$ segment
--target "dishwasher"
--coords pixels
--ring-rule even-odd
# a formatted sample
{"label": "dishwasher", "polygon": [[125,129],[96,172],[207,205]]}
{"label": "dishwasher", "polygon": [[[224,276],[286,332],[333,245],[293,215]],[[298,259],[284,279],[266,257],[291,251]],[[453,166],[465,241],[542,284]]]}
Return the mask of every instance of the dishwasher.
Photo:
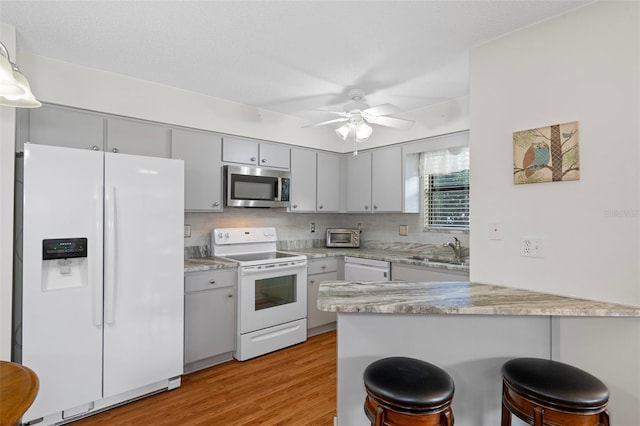
{"label": "dishwasher", "polygon": [[390,281],[389,262],[383,261],[357,258],[353,257],[345,256],[344,260],[345,264],[345,274],[344,279],[347,281]]}

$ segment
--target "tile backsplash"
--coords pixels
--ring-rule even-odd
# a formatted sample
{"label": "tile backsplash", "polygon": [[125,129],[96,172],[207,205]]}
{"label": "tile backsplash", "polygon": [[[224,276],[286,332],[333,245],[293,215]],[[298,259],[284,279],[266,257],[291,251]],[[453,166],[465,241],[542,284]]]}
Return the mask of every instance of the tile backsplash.
{"label": "tile backsplash", "polygon": [[[326,228],[356,228],[359,223],[362,229],[361,244],[366,245],[368,241],[376,241],[429,244],[439,245],[452,240],[454,236],[460,239],[464,247],[469,247],[469,238],[467,233],[442,233],[422,231],[421,214],[383,213],[360,214],[346,213],[287,213],[285,209],[235,208],[226,208],[223,213],[185,213],[185,224],[191,225],[191,237],[184,239],[185,247],[196,246],[209,246],[211,242],[211,232],[214,228],[227,227],[276,227],[279,241],[297,241],[308,240],[309,248],[324,242]],[[408,236],[399,235],[399,225],[408,225]],[[313,221],[316,232],[310,232],[310,225]]]}

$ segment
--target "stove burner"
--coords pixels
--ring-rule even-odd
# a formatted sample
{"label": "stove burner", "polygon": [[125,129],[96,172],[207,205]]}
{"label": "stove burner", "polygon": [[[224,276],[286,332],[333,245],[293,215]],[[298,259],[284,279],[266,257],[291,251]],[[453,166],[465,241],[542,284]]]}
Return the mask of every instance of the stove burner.
{"label": "stove burner", "polygon": [[281,252],[264,252],[262,253],[236,254],[232,255],[226,255],[225,257],[232,260],[240,262],[246,262],[268,260],[274,260],[293,257],[299,256],[298,255]]}

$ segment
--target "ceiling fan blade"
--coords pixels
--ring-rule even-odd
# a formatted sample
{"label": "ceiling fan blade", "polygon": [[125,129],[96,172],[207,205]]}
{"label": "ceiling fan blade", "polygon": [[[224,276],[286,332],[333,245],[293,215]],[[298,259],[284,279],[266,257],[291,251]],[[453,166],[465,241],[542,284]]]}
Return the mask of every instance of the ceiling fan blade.
{"label": "ceiling fan blade", "polygon": [[303,126],[301,127],[306,128],[310,128],[317,127],[334,123],[343,122],[349,121],[348,120],[348,118],[344,117],[343,118],[339,118],[322,122]]}
{"label": "ceiling fan blade", "polygon": [[386,104],[382,104],[368,108],[361,112],[365,113],[376,116],[391,115],[398,114],[402,112],[398,107],[389,103],[384,103]]}
{"label": "ceiling fan blade", "polygon": [[349,115],[347,112],[331,110],[317,109],[312,109],[307,111],[312,111],[328,113],[342,116],[343,117],[348,117]]}
{"label": "ceiling fan blade", "polygon": [[370,123],[393,128],[400,129],[408,129],[412,127],[415,122],[413,120],[409,120],[400,118],[384,116],[371,116],[367,114],[364,118]]}

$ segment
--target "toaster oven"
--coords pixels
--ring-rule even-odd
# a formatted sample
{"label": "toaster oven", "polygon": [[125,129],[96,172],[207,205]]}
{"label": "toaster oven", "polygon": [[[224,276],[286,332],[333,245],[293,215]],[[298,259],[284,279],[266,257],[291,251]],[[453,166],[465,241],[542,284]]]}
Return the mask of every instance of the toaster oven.
{"label": "toaster oven", "polygon": [[335,228],[330,228],[326,230],[326,247],[343,247],[358,248],[360,245],[360,231],[357,229]]}

